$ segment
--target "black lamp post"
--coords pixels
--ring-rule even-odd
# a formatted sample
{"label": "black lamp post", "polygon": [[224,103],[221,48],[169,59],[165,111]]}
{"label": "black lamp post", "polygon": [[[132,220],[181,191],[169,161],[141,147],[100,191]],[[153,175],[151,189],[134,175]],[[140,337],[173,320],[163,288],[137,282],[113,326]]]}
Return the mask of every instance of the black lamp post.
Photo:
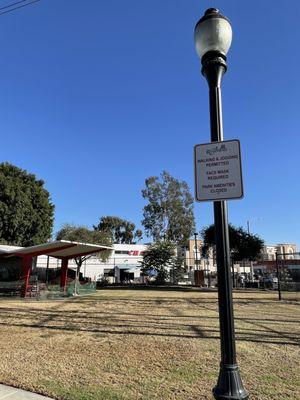
{"label": "black lamp post", "polygon": [[195,241],[195,270],[199,269],[197,268],[198,262],[198,250],[197,237],[198,233],[196,232],[194,233]]}
{"label": "black lamp post", "polygon": [[[235,339],[232,294],[232,286],[230,268],[230,253],[227,208],[227,201],[214,201],[214,214],[218,279],[219,314],[221,343],[221,359],[219,376],[217,384],[213,390],[214,399],[231,400],[237,400],[248,399],[249,396],[243,385],[240,375],[236,359]],[[204,16],[200,19],[195,28],[195,40],[196,50],[202,62],[202,73],[207,80],[209,88],[210,122],[211,130],[211,142],[223,141],[222,107],[221,100],[221,83],[223,74],[227,71],[226,56],[231,44],[232,34],[231,26],[227,18],[220,14],[216,8],[211,8],[206,11]]]}

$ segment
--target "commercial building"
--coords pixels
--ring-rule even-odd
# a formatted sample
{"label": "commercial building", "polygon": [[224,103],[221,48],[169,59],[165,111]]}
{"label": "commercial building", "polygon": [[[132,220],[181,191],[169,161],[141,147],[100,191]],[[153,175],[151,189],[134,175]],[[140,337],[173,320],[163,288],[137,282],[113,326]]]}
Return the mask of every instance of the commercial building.
{"label": "commercial building", "polygon": [[297,248],[296,244],[288,243],[278,243],[280,244],[270,245],[265,245],[263,249],[262,256],[262,260],[265,261],[269,261],[276,260],[276,253],[285,255],[281,256],[285,259],[289,259],[291,260],[299,258],[300,257],[296,254],[297,252]]}
{"label": "commercial building", "polygon": [[[0,284],[7,281],[25,280],[25,286],[30,284],[31,275],[36,274],[42,282],[56,282],[65,287],[68,279],[74,279],[77,268],[75,257],[85,256],[80,272],[80,280],[93,281],[103,281],[111,283],[143,283],[145,279],[141,272],[141,264],[144,252],[149,248],[147,244],[115,244],[110,248],[111,254],[105,262],[101,258],[101,251],[109,249],[104,246],[99,246],[63,241],[57,241],[27,248],[12,246],[0,245]],[[213,248],[209,249],[207,257],[202,257],[202,250],[203,242],[199,240],[189,240],[187,248],[177,248],[177,254],[181,255],[185,271],[181,283],[211,286],[216,278],[216,272],[215,252]],[[276,270],[276,252],[286,254],[280,258],[291,261],[288,269],[299,270],[300,258],[295,244],[283,243],[281,244],[264,246],[260,262],[252,263],[245,261],[233,265],[235,274],[252,275],[252,266],[254,274],[261,274]]]}
{"label": "commercial building", "polygon": [[[141,281],[141,262],[143,259],[143,252],[147,249],[147,245],[141,244],[114,244],[112,248],[111,254],[106,262],[101,260],[101,253],[91,255],[85,259],[81,268],[81,276],[93,281],[106,280],[110,283],[135,282]],[[54,269],[59,268],[59,261],[45,255],[38,257],[37,266],[42,269]],[[76,270],[77,266],[75,260],[70,260],[69,267],[72,270]]]}
{"label": "commercial building", "polygon": [[215,273],[216,271],[215,253],[213,248],[210,248],[208,252],[207,257],[202,257],[202,250],[203,244],[202,240],[198,239],[195,241],[194,239],[190,239],[188,243],[187,249],[183,250],[184,254],[185,264],[189,271],[200,270],[206,270]]}

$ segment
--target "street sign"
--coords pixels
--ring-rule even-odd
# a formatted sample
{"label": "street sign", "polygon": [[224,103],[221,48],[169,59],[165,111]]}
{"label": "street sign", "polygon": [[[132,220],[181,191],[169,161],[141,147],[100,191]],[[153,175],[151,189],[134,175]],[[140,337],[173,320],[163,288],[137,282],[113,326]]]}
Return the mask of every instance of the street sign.
{"label": "street sign", "polygon": [[228,140],[230,141],[213,142],[206,144],[202,144],[196,145],[194,149],[195,155],[195,195],[196,201],[217,201],[233,199],[238,199],[243,197],[243,188],[240,151],[240,144],[239,140]]}

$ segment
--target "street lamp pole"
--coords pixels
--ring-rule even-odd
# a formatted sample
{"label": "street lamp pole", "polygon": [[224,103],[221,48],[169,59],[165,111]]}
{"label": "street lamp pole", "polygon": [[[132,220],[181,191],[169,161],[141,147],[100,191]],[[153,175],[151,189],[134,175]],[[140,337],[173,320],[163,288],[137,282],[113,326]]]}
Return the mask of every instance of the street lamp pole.
{"label": "street lamp pole", "polygon": [[208,285],[209,289],[211,285],[210,273],[209,264],[209,257],[207,253],[206,260],[206,267],[207,273]]}
{"label": "street lamp pole", "polygon": [[196,232],[194,233],[195,241],[195,270],[199,269],[197,268],[198,260],[198,252],[197,241],[197,237],[198,233]]}
{"label": "street lamp pole", "polygon": [[[249,396],[242,383],[236,358],[235,338],[233,308],[232,293],[232,286],[230,268],[230,255],[228,221],[226,201],[214,201],[214,215],[218,280],[219,315],[220,325],[221,349],[221,359],[219,376],[217,384],[212,391],[215,399],[226,400],[237,400],[248,399]],[[220,14],[218,10],[210,7],[196,25],[195,30],[195,41],[197,53],[201,57],[202,67],[202,73],[208,82],[209,90],[210,123],[211,131],[211,142],[219,141],[223,140],[222,106],[221,97],[221,83],[223,74],[227,71],[226,56],[230,46],[232,37],[232,32],[230,24],[227,18]]]}
{"label": "street lamp pole", "polygon": [[[250,261],[250,281],[253,282],[253,264],[251,260]],[[250,235],[250,222],[251,221],[247,220],[247,227],[248,235]]]}
{"label": "street lamp pole", "polygon": [[250,234],[250,222],[251,221],[247,220],[247,230],[249,236]]}
{"label": "street lamp pole", "polygon": [[280,282],[281,276],[280,272],[279,265],[278,253],[276,251],[276,267],[277,273],[278,289],[278,298],[281,302],[282,299],[281,292],[281,286]]}

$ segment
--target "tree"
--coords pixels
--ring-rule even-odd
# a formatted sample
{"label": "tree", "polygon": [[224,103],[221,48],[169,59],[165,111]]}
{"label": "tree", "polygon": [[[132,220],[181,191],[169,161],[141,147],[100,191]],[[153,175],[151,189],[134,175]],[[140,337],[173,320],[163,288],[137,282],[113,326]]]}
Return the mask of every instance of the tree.
{"label": "tree", "polygon": [[143,237],[143,233],[142,230],[138,229],[135,231],[135,235],[134,235],[138,242],[139,242],[141,241]]}
{"label": "tree", "polygon": [[103,231],[108,233],[112,239],[113,243],[121,244],[131,244],[134,242],[134,238],[141,240],[142,235],[142,231],[138,229],[135,232],[135,224],[127,220],[114,216],[105,216],[100,218],[98,225],[93,227],[97,231]]}
{"label": "tree", "polygon": [[[78,226],[71,224],[66,223],[62,227],[56,234],[56,240],[66,240],[84,243],[96,244],[106,246],[111,246],[112,242],[110,236],[107,232],[101,231],[91,230],[84,226]],[[77,268],[76,271],[74,294],[77,294],[77,286],[80,272],[83,262],[87,259],[91,257],[91,255],[77,257],[75,260]],[[99,257],[104,263],[109,257],[112,251],[107,250],[99,253]]]}
{"label": "tree", "polygon": [[164,284],[169,275],[168,269],[172,267],[176,262],[175,248],[175,244],[168,241],[160,241],[162,242],[157,242],[149,246],[147,250],[143,253],[143,260],[141,263],[142,269],[141,267],[142,272],[146,275],[150,275],[154,270],[156,274],[156,284]]}
{"label": "tree", "polygon": [[152,236],[155,241],[166,240],[174,242],[181,245],[185,245],[195,229],[195,222],[193,208],[193,198],[191,194],[187,183],[174,178],[168,172],[164,171],[159,177],[155,176],[145,179],[145,187],[142,191],[143,198],[148,201],[143,210],[143,218],[142,223],[145,228],[147,236]]}
{"label": "tree", "polygon": [[37,179],[35,175],[28,172],[8,163],[0,163],[0,240],[8,244],[13,245],[28,246],[40,244],[49,240],[51,236],[52,232],[54,216],[54,206],[51,201],[49,193],[44,187],[44,181]]}
{"label": "tree", "polygon": [[[264,242],[259,236],[255,235],[249,234],[241,227],[237,228],[230,224],[229,225],[229,233],[230,247],[232,258],[236,261],[241,261],[245,259],[252,261],[258,258],[263,250]],[[202,255],[205,257],[209,248],[215,245],[215,238],[214,225],[210,225],[202,230],[201,233],[203,240]]]}
{"label": "tree", "polygon": [[177,255],[173,261],[172,269],[170,271],[171,282],[174,284],[178,284],[178,282],[182,279],[183,275],[186,271],[186,269],[184,265],[184,257],[183,257],[179,254],[177,254]]}

